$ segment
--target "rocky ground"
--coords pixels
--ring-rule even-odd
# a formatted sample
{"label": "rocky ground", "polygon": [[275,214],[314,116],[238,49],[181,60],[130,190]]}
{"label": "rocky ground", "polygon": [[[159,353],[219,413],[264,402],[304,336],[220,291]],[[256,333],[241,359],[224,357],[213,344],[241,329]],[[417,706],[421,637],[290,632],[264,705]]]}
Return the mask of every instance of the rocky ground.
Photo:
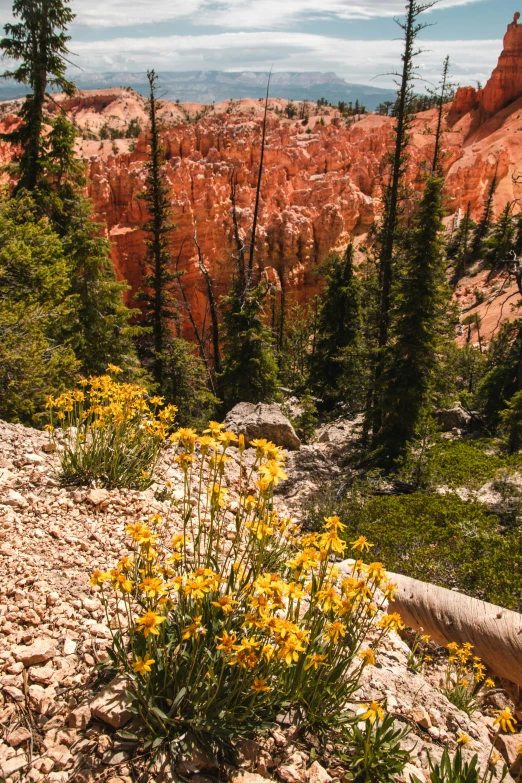
{"label": "rocky ground", "polygon": [[[128,551],[123,528],[131,521],[143,520],[156,511],[167,513],[166,505],[155,500],[153,491],[112,491],[61,487],[56,477],[55,461],[45,433],[0,422],[0,780],[64,783],[108,780],[112,783],[131,783],[135,746],[118,733],[130,716],[126,713],[121,686],[97,694],[93,665],[103,659],[111,634],[99,600],[87,583],[94,568],[107,568]],[[409,741],[413,758],[405,773],[406,781],[413,772],[422,779],[427,767],[426,749],[439,758],[447,740],[454,749],[458,730],[471,737],[466,753],[478,753],[484,765],[490,753],[493,717],[479,712],[471,719],[450,704],[440,692],[436,673],[428,678],[407,670],[408,646],[397,635],[390,637],[378,656],[377,665],[366,669],[360,699],[383,698],[388,710],[413,729]],[[321,766],[291,738],[291,728],[282,727],[261,744],[245,743],[240,770],[230,771],[238,783],[262,783],[263,778],[274,778],[286,783],[328,783],[340,776],[333,759]],[[321,442],[293,453],[288,462],[289,480],[280,501],[297,510],[302,491],[312,491],[332,475],[332,457],[339,448],[346,425],[340,424],[328,434],[320,433]],[[195,783],[205,783],[212,771],[205,759],[191,758],[181,772]],[[498,749],[513,763],[517,737]],[[157,766],[150,779],[171,781],[170,772]],[[238,469],[232,461],[228,477],[232,497]],[[506,704],[506,696],[498,689],[491,697],[497,708]],[[180,477],[174,468],[165,468],[175,490]]]}

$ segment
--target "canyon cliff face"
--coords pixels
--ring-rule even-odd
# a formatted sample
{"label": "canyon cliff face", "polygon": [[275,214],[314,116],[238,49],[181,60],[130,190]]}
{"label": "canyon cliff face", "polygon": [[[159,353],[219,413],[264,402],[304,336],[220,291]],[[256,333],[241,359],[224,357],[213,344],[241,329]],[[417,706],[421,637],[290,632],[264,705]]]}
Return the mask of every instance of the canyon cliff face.
{"label": "canyon cliff face", "polygon": [[[359,246],[379,213],[388,168],[387,155],[392,143],[393,119],[373,114],[347,120],[335,109],[308,104],[301,107],[306,119],[288,119],[284,113],[289,101],[272,99],[270,106],[255,259],[256,269],[272,283],[276,300],[308,302],[321,286],[318,267],[332,249],[343,249],[352,237]],[[210,273],[216,298],[227,292],[237,264],[231,192],[235,182],[236,215],[241,240],[248,248],[260,154],[263,103],[254,99],[206,106],[164,102],[161,111],[166,158],[165,173],[170,184],[173,230],[170,236],[173,267],[184,273],[181,282],[198,328],[209,322],[206,284],[201,265]],[[444,160],[448,198],[448,226],[451,230],[470,201],[474,217],[478,217],[492,179],[496,174],[495,214],[509,202],[522,198],[522,184],[515,175],[522,171],[522,28],[516,14],[507,31],[499,63],[484,89],[459,88],[452,104],[445,107]],[[119,277],[130,282],[129,303],[140,285],[145,247],[145,204],[139,197],[146,183],[147,135],[143,131],[135,141],[124,138],[100,141],[99,134],[103,126],[124,132],[132,119],[146,129],[146,102],[130,89],[115,89],[80,93],[62,103],[81,132],[77,150],[88,165],[90,198],[111,242],[113,261]],[[431,160],[436,119],[434,110],[419,114],[413,123],[410,150],[409,178],[414,186],[422,187],[421,169]],[[468,280],[457,290],[457,297],[466,310],[472,305],[474,284]],[[17,101],[0,106],[3,127],[14,122]],[[0,142],[0,158],[6,161],[10,153],[7,145]],[[192,335],[187,318],[186,335]],[[494,319],[495,307],[487,315]]]}

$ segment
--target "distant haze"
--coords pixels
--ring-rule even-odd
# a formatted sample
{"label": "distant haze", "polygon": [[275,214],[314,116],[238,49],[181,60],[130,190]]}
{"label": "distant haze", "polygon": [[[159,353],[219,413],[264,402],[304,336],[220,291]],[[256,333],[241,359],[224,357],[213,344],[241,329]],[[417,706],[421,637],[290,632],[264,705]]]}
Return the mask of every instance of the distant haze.
{"label": "distant haze", "polygon": [[[233,99],[247,98],[256,99],[265,97],[268,73],[247,71],[239,72],[202,71],[169,72],[163,71],[159,73],[160,95],[166,99],[206,104]],[[349,83],[334,73],[306,72],[281,72],[272,74],[270,92],[271,97],[300,101],[316,101],[322,97],[336,105],[339,101],[352,102],[357,100],[369,110],[374,110],[380,102],[395,99],[395,94],[392,90]],[[144,72],[120,72],[75,74],[74,80],[78,88],[85,90],[119,87],[131,87],[142,95],[147,95],[147,80]],[[0,82],[0,101],[24,96],[27,91],[25,86],[10,82]]]}

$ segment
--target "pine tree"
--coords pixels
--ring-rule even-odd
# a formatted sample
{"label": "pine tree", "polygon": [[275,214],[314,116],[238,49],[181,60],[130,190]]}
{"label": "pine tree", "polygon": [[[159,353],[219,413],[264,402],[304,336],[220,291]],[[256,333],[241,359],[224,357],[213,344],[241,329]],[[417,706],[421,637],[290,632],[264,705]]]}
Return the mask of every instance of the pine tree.
{"label": "pine tree", "polygon": [[382,423],[381,398],[381,380],[384,369],[385,351],[388,341],[394,264],[399,222],[401,198],[408,157],[407,152],[412,115],[413,89],[416,68],[414,62],[418,53],[415,49],[415,42],[419,32],[426,26],[417,22],[419,16],[433,5],[433,3],[420,4],[414,0],[408,0],[406,7],[406,21],[399,24],[404,32],[404,49],[402,57],[403,64],[394,114],[396,120],[394,130],[394,148],[391,158],[391,169],[390,180],[384,195],[384,212],[378,235],[378,258],[380,298],[377,329],[377,341],[378,347],[374,381],[373,404],[367,412],[367,430],[370,420],[376,437]]}
{"label": "pine tree", "polygon": [[454,259],[454,265],[453,284],[455,284],[465,275],[469,262],[472,233],[476,225],[471,216],[471,202],[468,201],[466,211],[459,224],[452,238],[448,244],[447,252],[448,258]]}
{"label": "pine tree", "polygon": [[474,232],[469,257],[469,262],[473,263],[482,258],[485,246],[485,242],[489,234],[493,217],[493,201],[498,182],[496,170],[490,184],[484,204],[483,212]]}
{"label": "pine tree", "polygon": [[223,298],[223,346],[224,350],[221,374],[218,379],[219,385],[219,393],[227,410],[239,402],[272,402],[277,393],[278,373],[270,329],[263,322],[263,303],[267,293],[265,286],[260,282],[255,288],[245,287],[242,277],[236,277],[232,285],[230,294]]}
{"label": "pine tree", "polygon": [[150,218],[143,227],[150,237],[147,241],[147,253],[142,287],[137,297],[141,304],[144,317],[143,322],[150,331],[141,338],[142,353],[146,366],[150,367],[158,392],[162,393],[165,381],[165,352],[167,344],[172,337],[174,327],[179,318],[179,312],[173,289],[174,283],[178,275],[170,271],[171,259],[169,244],[169,236],[174,227],[170,221],[170,210],[169,187],[163,170],[164,158],[164,151],[161,143],[158,116],[159,104],[156,96],[157,86],[157,76],[153,69],[147,73],[149,85],[149,158],[146,164],[147,175],[145,192],[141,195],[147,206]]}
{"label": "pine tree", "polygon": [[34,200],[27,195],[13,199],[5,198],[0,200],[0,419],[34,425],[38,415],[45,409],[45,395],[59,392],[73,383],[80,369],[71,346],[63,338],[64,333],[69,331],[74,320],[74,302],[68,292],[68,264],[60,238],[46,219],[39,216]]}
{"label": "pine tree", "polygon": [[69,209],[67,234],[61,239],[68,264],[69,294],[74,306],[73,322],[66,336],[68,343],[73,347],[76,357],[81,363],[81,371],[84,376],[102,374],[109,363],[119,366],[127,376],[137,377],[141,375],[132,338],[138,330],[130,325],[131,319],[136,317],[139,311],[131,310],[124,305],[123,294],[130,286],[117,280],[111,260],[109,243],[100,235],[101,225],[92,222],[91,205],[84,197],[77,195]]}
{"label": "pine tree", "polygon": [[397,287],[392,340],[387,352],[387,365],[384,377],[383,412],[383,424],[379,439],[384,460],[389,467],[404,453],[408,442],[414,439],[417,426],[430,399],[433,376],[437,363],[442,339],[447,329],[447,315],[449,304],[449,291],[445,277],[445,257],[443,243],[443,178],[431,174],[427,179],[423,196],[414,219],[414,224],[408,239],[401,279]]}
{"label": "pine tree", "polygon": [[[325,263],[326,271],[326,285],[320,301],[316,327],[316,335],[313,354],[310,361],[310,382],[313,392],[321,398],[325,409],[330,410],[341,400],[349,404],[350,408],[361,407],[361,399],[357,407],[357,391],[360,384],[361,336],[362,319],[361,308],[361,286],[354,273],[353,257],[355,252],[351,242],[342,258],[338,253],[331,253]],[[345,399],[346,386],[352,389],[351,399]]]}
{"label": "pine tree", "polygon": [[17,130],[3,137],[22,147],[17,161],[19,173],[17,190],[25,189],[32,191],[37,187],[42,173],[44,108],[47,88],[51,86],[70,95],[74,93],[74,85],[65,77],[66,67],[67,44],[71,37],[66,34],[67,27],[75,17],[69,6],[68,0],[14,0],[13,15],[21,21],[14,24],[8,23],[4,28],[6,36],[0,42],[0,47],[4,56],[20,63],[14,70],[6,71],[4,75],[30,87],[32,92],[23,104],[20,112],[21,124]]}
{"label": "pine tree", "polygon": [[487,368],[477,390],[477,401],[490,427],[493,431],[500,423],[500,413],[507,403],[517,392],[522,391],[522,318],[509,322],[505,322],[491,341],[487,357]]}
{"label": "pine tree", "polygon": [[485,252],[485,257],[493,272],[502,266],[506,266],[514,260],[512,255],[515,250],[516,227],[512,215],[512,208],[509,202],[500,215],[491,232],[491,234],[484,244]]}

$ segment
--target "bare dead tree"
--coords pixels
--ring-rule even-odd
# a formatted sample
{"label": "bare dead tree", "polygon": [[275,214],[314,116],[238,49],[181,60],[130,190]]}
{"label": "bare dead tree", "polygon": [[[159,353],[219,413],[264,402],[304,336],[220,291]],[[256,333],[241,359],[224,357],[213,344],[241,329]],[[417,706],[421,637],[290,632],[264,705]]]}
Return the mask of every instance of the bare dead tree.
{"label": "bare dead tree", "polygon": [[216,301],[214,296],[212,280],[204,262],[203,256],[197,235],[197,226],[194,222],[194,233],[193,240],[198,252],[198,257],[199,267],[204,277],[206,284],[212,327],[212,338],[213,350],[214,370],[217,375],[221,372],[221,364],[219,338],[219,322]]}
{"label": "bare dead tree", "polygon": [[262,179],[265,147],[266,141],[266,133],[268,110],[269,91],[271,76],[271,71],[268,78],[266,93],[262,129],[261,150],[259,168],[257,182],[255,203],[254,210],[251,239],[249,252],[248,275],[250,280],[252,276],[254,259],[256,232],[258,219],[261,183]]}
{"label": "bare dead tree", "polygon": [[178,267],[185,240],[184,238],[176,262],[176,272],[178,284],[185,308],[195,335],[201,357],[206,369],[208,378],[214,394],[216,393],[215,380],[209,366],[204,346],[204,342],[194,319],[191,306],[181,281],[182,279],[183,273],[179,274]]}
{"label": "bare dead tree", "polygon": [[232,216],[234,232],[234,237],[237,255],[236,260],[237,261],[239,274],[242,280],[244,280],[245,274],[245,249],[244,244],[240,237],[237,213],[237,175],[235,169],[230,176],[230,198],[232,206]]}

